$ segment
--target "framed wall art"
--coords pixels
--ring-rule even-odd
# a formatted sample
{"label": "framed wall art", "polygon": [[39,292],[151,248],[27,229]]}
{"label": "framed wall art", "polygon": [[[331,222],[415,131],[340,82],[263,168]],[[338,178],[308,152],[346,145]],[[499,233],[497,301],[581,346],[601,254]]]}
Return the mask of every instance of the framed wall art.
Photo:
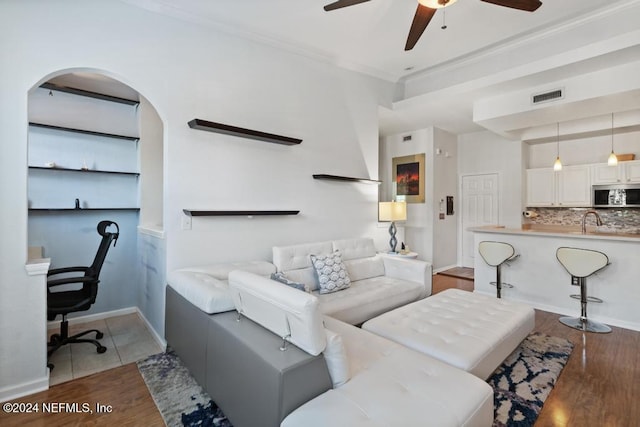
{"label": "framed wall art", "polygon": [[425,203],[425,153],[392,158],[392,164],[393,196],[398,202],[403,200],[409,203]]}

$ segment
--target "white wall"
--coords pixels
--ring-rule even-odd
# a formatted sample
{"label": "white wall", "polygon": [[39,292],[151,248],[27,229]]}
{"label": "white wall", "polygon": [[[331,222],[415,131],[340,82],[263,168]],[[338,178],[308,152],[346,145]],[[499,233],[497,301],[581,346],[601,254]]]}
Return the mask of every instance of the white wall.
{"label": "white wall", "polygon": [[[611,135],[605,135],[603,136],[596,136],[579,138],[568,140],[561,140],[559,145],[560,157],[564,166],[585,164],[602,163],[606,163],[611,150]],[[536,168],[551,167],[556,158],[557,148],[557,144],[553,142],[544,144],[526,145],[525,147],[528,160],[527,168]],[[617,154],[630,153],[635,154],[635,159],[640,159],[640,132],[635,131],[624,133],[618,133],[614,135],[614,150]]]}
{"label": "white wall", "polygon": [[[459,208],[458,179],[458,170],[457,165],[458,159],[457,136],[435,127],[434,132],[434,171],[432,179],[434,187],[433,208],[434,233],[433,240],[433,269],[439,269],[457,265],[458,227]],[[454,215],[446,215],[446,196],[452,196],[454,200]],[[444,213],[444,220],[439,216]]]}
{"label": "white wall", "polygon": [[[392,165],[392,158],[425,153],[425,203],[407,203],[407,220],[404,225],[404,242],[409,246],[410,250],[418,253],[418,258],[432,262],[433,258],[433,170],[433,129],[429,128],[386,137],[380,142],[380,157],[381,161],[380,172],[380,178],[382,182],[380,192],[381,201],[389,201],[393,198]],[[411,141],[403,141],[403,137],[411,135]]]}
{"label": "white wall", "polygon": [[164,163],[163,126],[162,121],[152,105],[144,97],[140,97],[140,149],[140,225],[156,230],[163,230],[163,211],[164,175],[163,171]]}
{"label": "white wall", "polygon": [[523,143],[510,141],[488,131],[458,135],[458,172],[460,176],[489,173],[499,173],[499,224],[511,227],[521,227],[521,213],[523,205],[524,171]]}
{"label": "white wall", "polygon": [[[0,335],[13,345],[0,347],[0,397],[9,396],[19,388],[46,377],[44,342],[39,342],[42,326],[32,324],[33,310],[41,310],[23,289],[31,285],[24,268],[27,254],[27,93],[33,86],[58,73],[77,68],[102,71],[139,91],[155,107],[164,123],[165,178],[164,229],[166,234],[167,266],[169,270],[185,265],[245,259],[270,259],[270,246],[314,240],[385,233],[377,227],[377,186],[316,181],[311,178],[312,173],[326,173],[378,179],[377,107],[391,99],[392,85],[294,54],[243,41],[196,25],[159,16],[119,2],[64,0],[54,2],[3,2],[0,18],[0,113],[0,235]],[[303,144],[293,147],[280,146],[188,129],[186,123],[194,117],[302,138]],[[192,230],[180,230],[182,209],[301,209],[301,214],[294,217],[254,218],[194,218]]]}

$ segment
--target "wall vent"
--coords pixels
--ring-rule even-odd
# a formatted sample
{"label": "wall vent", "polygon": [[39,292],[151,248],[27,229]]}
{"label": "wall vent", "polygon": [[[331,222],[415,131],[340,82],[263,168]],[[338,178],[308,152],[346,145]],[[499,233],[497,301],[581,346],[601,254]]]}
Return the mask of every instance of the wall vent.
{"label": "wall vent", "polygon": [[402,141],[403,142],[407,142],[412,140],[412,135],[405,135],[407,136],[403,136]]}
{"label": "wall vent", "polygon": [[556,89],[548,92],[536,94],[532,95],[532,104],[542,103],[543,102],[547,102],[563,98],[564,96],[563,89]]}

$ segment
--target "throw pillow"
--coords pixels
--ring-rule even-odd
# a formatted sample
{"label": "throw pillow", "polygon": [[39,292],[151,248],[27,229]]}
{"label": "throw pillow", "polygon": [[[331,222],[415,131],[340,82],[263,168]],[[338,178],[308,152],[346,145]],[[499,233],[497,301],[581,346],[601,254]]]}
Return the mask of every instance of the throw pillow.
{"label": "throw pillow", "polygon": [[304,284],[287,279],[283,273],[279,272],[280,273],[272,273],[270,277],[273,280],[277,281],[295,289],[297,289],[305,292],[309,292]]}
{"label": "throw pillow", "polygon": [[331,254],[327,255],[310,255],[311,262],[317,274],[319,286],[319,293],[323,294],[335,292],[348,288],[351,282],[345,265],[342,260],[341,253],[338,249]]}

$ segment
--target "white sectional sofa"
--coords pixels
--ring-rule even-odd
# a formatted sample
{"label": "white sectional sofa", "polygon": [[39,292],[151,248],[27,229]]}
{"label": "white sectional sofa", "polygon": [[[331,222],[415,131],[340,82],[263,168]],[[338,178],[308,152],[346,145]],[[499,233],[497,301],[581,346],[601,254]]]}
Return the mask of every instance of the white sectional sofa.
{"label": "white sectional sofa", "polygon": [[[356,238],[277,247],[273,247],[273,261],[278,271],[284,273],[288,279],[307,285],[319,300],[321,312],[339,320],[355,325],[360,324],[378,315],[398,307],[425,297],[431,294],[432,280],[432,267],[428,262],[395,257],[379,255],[372,239],[366,238]],[[314,270],[309,255],[326,255],[339,250],[351,280],[350,288],[337,292],[324,294],[319,292]]]}
{"label": "white sectional sofa", "polygon": [[[486,304],[475,299],[456,305],[443,300],[453,296],[448,294],[429,302],[431,291],[431,265],[425,262],[377,254],[372,239],[347,239],[273,248],[273,264],[264,261],[204,266],[177,270],[168,275],[166,315],[166,339],[196,379],[222,409],[234,426],[379,426],[388,425],[489,426],[493,420],[493,390],[475,370],[451,362],[449,355],[440,361],[421,347],[412,349],[412,342],[423,343],[422,322],[436,325],[442,320],[449,322],[460,316],[473,319],[481,312],[471,307]],[[351,281],[349,288],[332,293],[320,293],[310,255],[327,255],[339,251]],[[454,337],[456,345],[447,346],[449,352],[463,351],[460,357],[469,364],[494,362],[503,355],[481,356],[487,348],[502,348],[503,333],[494,333],[495,341],[482,344],[472,355],[481,355],[474,359],[467,354],[465,345],[475,346],[465,328]],[[379,324],[394,331],[398,315],[404,324],[401,332],[385,338],[385,330],[371,332],[355,326],[373,319],[368,326]],[[304,284],[310,292],[299,291],[268,278],[276,271],[283,273],[286,279]],[[531,316],[527,315],[517,322],[500,318],[508,330],[514,322],[524,334]],[[482,316],[494,318],[505,310],[491,307]],[[432,306],[449,306],[445,316]],[[438,336],[447,343],[446,327]],[[411,340],[403,342],[405,334],[410,334]]]}
{"label": "white sectional sofa", "polygon": [[[282,427],[371,426],[419,426],[427,424],[442,427],[467,426],[490,426],[493,420],[493,390],[488,384],[472,375],[425,355],[341,321],[321,315],[319,302],[316,296],[285,287],[275,282],[247,272],[235,271],[230,274],[229,281],[235,305],[242,317],[241,322],[252,320],[313,356],[323,354],[333,387],[294,410],[282,422]],[[256,417],[252,422],[260,426],[260,417]],[[278,394],[280,389],[268,392]]]}

